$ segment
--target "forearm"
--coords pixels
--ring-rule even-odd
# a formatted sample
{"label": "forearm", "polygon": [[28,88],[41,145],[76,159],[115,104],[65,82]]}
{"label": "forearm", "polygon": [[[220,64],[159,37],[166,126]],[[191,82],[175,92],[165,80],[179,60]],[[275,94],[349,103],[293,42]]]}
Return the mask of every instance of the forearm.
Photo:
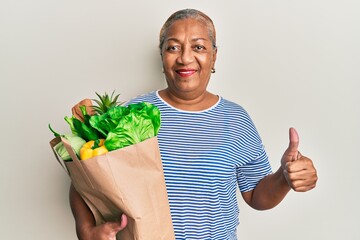
{"label": "forearm", "polygon": [[95,226],[95,221],[92,213],[82,198],[76,190],[73,185],[70,186],[69,197],[71,209],[75,219],[76,225],[76,231],[79,239],[84,239],[84,234],[88,231],[85,229],[88,229],[94,226]]}
{"label": "forearm", "polygon": [[253,191],[247,197],[246,201],[249,205],[255,209],[260,210],[265,210],[270,209],[274,207],[280,203],[291,189],[288,184],[285,178],[283,173],[283,169],[280,167],[276,172],[272,174],[267,176],[261,180]]}

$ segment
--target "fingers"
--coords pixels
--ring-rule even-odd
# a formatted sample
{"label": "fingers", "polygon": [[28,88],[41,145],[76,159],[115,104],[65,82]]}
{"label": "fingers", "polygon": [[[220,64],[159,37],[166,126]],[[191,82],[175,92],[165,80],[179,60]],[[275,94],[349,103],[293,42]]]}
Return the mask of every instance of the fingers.
{"label": "fingers", "polygon": [[298,172],[303,170],[314,169],[313,162],[308,158],[304,156],[302,156],[298,158],[297,161],[290,162],[286,163],[285,168],[286,171],[293,173]]}
{"label": "fingers", "polygon": [[115,222],[111,222],[107,223],[108,225],[115,234],[120,231],[124,229],[126,227],[128,220],[127,221],[127,216],[124,214],[122,214],[120,220],[120,221]]}
{"label": "fingers", "polygon": [[309,158],[303,156],[297,160],[292,162],[288,162],[285,166],[284,171],[284,175],[290,187],[296,191],[302,192],[310,190],[316,186],[316,183],[318,179],[316,170],[312,162]]}
{"label": "fingers", "polygon": [[299,192],[304,192],[309,191],[316,187],[316,184],[315,183],[307,184],[302,181],[293,181],[295,182],[291,182],[290,186],[294,191]]}
{"label": "fingers", "polygon": [[92,237],[91,239],[102,240],[116,240],[116,237],[117,233],[125,228],[127,224],[127,216],[124,214],[122,214],[120,220],[121,221],[111,222],[107,222],[103,224],[96,227],[93,232]]}
{"label": "fingers", "polygon": [[115,228],[116,231],[120,231],[124,229],[127,225],[128,219],[127,221],[127,216],[124,214],[121,215],[120,223],[117,228]]}
{"label": "fingers", "polygon": [[84,121],[83,115],[81,109],[80,111],[80,106],[85,105],[88,113],[89,115],[93,115],[94,111],[92,107],[92,103],[91,99],[84,99],[78,103],[74,106],[71,108],[73,116],[81,121]]}
{"label": "fingers", "polygon": [[113,222],[109,222],[88,228],[85,232],[81,234],[81,237],[79,234],[79,239],[100,240],[116,240],[116,237],[117,233],[125,228],[128,222],[127,216],[124,214],[122,214],[120,220],[118,221]]}
{"label": "fingers", "polygon": [[296,179],[293,174],[284,173],[285,177],[290,180],[288,182],[288,183],[291,188],[295,191],[299,192],[303,192],[308,191],[316,187],[316,183],[317,177],[312,176],[307,178],[303,178],[303,177]]}

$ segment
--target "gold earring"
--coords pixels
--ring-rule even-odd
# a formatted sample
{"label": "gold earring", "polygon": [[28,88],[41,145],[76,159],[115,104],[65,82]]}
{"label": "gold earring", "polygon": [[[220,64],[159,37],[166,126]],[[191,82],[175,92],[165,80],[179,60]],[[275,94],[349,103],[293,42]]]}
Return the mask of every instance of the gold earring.
{"label": "gold earring", "polygon": [[216,72],[214,67],[213,69],[212,67],[211,72],[211,73],[215,73]]}

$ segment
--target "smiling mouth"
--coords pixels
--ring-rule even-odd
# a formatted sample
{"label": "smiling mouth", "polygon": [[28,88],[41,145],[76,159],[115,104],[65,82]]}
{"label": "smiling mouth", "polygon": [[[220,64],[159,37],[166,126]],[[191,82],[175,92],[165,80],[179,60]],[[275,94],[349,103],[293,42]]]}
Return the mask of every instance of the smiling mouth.
{"label": "smiling mouth", "polygon": [[194,69],[180,69],[175,71],[177,72],[176,73],[182,77],[188,77],[194,74],[195,72],[196,74],[196,70]]}

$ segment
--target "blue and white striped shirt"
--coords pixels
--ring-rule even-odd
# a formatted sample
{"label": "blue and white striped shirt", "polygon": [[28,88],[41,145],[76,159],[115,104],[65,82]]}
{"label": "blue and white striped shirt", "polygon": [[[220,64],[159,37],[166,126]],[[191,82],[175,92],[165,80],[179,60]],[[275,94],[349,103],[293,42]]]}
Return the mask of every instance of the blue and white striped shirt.
{"label": "blue and white striped shirt", "polygon": [[271,173],[271,168],[263,144],[251,119],[247,113],[241,106],[220,97],[218,102],[212,107],[203,111],[185,111],[174,108],[161,99],[156,90],[148,94],[140,96],[132,100],[131,103],[144,101],[152,103],[160,109],[161,115],[161,126],[158,137],[171,213],[175,234],[177,240],[191,240],[195,239],[208,240],[236,240],[236,229],[239,222],[238,218],[239,212],[236,196],[237,183],[241,192],[251,191],[262,178]]}

